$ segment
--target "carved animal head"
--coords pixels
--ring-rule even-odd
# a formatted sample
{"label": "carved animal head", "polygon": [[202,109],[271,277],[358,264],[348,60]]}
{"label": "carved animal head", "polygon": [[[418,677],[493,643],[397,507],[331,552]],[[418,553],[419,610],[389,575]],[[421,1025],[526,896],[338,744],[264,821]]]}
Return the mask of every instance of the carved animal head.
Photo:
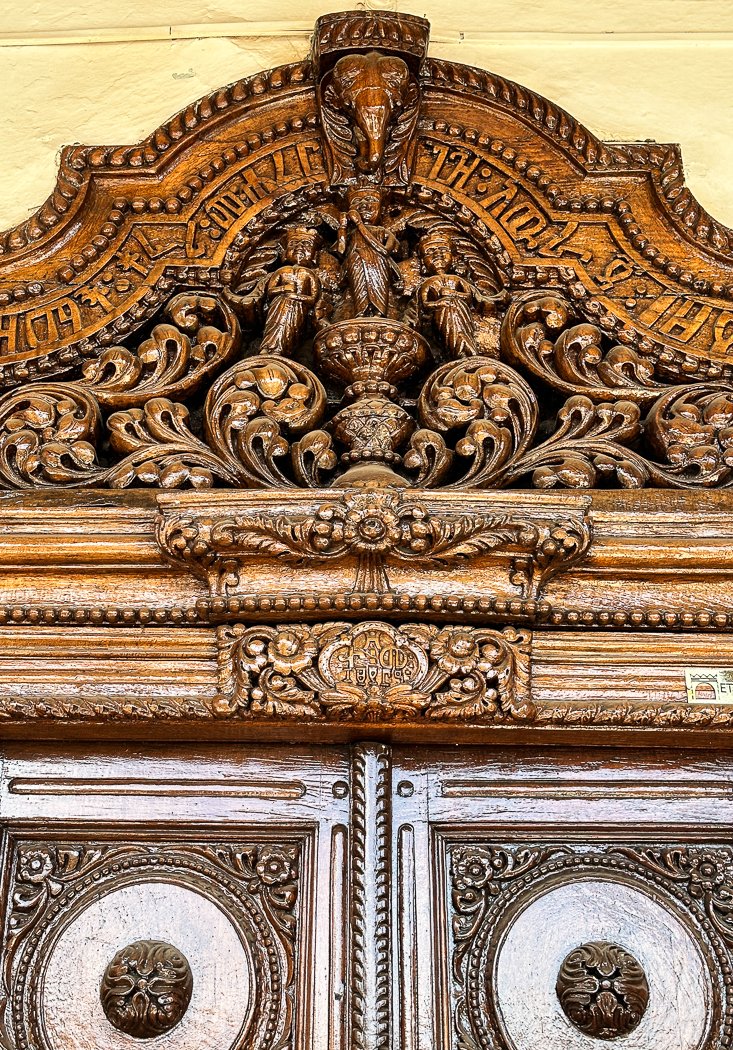
{"label": "carved animal head", "polygon": [[356,166],[363,173],[374,173],[382,165],[390,125],[405,105],[410,90],[410,74],[406,64],[400,57],[380,55],[377,51],[361,55],[347,55],[340,59],[334,68],[332,83],[334,102],[352,119],[357,150]]}

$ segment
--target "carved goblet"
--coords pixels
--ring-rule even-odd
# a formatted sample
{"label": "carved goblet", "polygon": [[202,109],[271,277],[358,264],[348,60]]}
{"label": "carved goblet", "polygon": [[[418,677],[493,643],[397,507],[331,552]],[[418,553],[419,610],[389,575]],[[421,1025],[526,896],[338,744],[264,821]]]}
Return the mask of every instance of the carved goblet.
{"label": "carved goblet", "polygon": [[401,322],[383,318],[357,318],[339,322],[326,328],[315,340],[315,357],[325,373],[345,386],[343,398],[344,404],[331,422],[333,433],[346,450],[342,455],[342,462],[351,464],[360,479],[382,476],[393,483],[406,484],[391,468],[402,461],[400,450],[416,426],[411,416],[397,401],[399,384],[420,369],[429,358],[429,347],[423,337]]}

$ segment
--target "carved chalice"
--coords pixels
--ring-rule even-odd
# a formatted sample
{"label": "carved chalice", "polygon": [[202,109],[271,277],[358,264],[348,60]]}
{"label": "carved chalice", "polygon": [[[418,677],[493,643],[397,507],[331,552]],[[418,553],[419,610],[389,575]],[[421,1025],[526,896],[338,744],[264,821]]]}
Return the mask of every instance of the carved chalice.
{"label": "carved chalice", "polygon": [[314,346],[316,358],[324,373],[344,385],[343,405],[330,424],[334,435],[345,449],[340,460],[352,467],[338,484],[366,482],[382,479],[385,483],[407,485],[392,468],[403,460],[400,450],[414,429],[415,423],[411,416],[397,401],[399,384],[414,374],[429,358],[429,345],[418,333],[399,321],[377,317],[363,317],[341,321],[327,327],[317,337]]}

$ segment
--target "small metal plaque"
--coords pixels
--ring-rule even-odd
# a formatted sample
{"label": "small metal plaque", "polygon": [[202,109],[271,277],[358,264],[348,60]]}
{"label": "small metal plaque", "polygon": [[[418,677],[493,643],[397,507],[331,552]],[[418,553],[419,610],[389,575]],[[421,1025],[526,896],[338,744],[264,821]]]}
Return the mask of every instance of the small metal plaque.
{"label": "small metal plaque", "polygon": [[686,669],[685,674],[687,702],[691,704],[733,704],[733,668],[694,667]]}

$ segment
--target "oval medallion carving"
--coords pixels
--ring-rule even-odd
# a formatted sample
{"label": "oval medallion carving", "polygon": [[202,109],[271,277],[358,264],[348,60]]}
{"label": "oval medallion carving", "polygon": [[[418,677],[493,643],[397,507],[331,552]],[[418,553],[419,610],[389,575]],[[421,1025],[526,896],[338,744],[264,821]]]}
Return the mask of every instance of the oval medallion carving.
{"label": "oval medallion carving", "polygon": [[[359,625],[324,648],[319,659],[319,668],[325,681],[335,688],[363,690],[369,698],[380,698],[390,689],[420,682],[428,672],[428,658],[424,649],[405,634],[388,624],[366,623]],[[369,536],[378,541],[377,520],[365,519],[363,526]]]}
{"label": "oval medallion carving", "polygon": [[602,1039],[613,1039],[627,1035],[637,1027],[648,1007],[649,989],[643,968],[632,954],[618,945],[603,941],[584,943],[568,954],[562,964],[557,978],[556,991],[564,1013],[577,1028],[591,1036]]}
{"label": "oval medallion carving", "polygon": [[187,959],[177,948],[163,941],[139,940],[118,951],[105,970],[100,989],[100,997],[106,1017],[116,1029],[139,1039],[149,1039],[168,1032],[181,1021],[189,1005],[193,989],[193,976]]}

